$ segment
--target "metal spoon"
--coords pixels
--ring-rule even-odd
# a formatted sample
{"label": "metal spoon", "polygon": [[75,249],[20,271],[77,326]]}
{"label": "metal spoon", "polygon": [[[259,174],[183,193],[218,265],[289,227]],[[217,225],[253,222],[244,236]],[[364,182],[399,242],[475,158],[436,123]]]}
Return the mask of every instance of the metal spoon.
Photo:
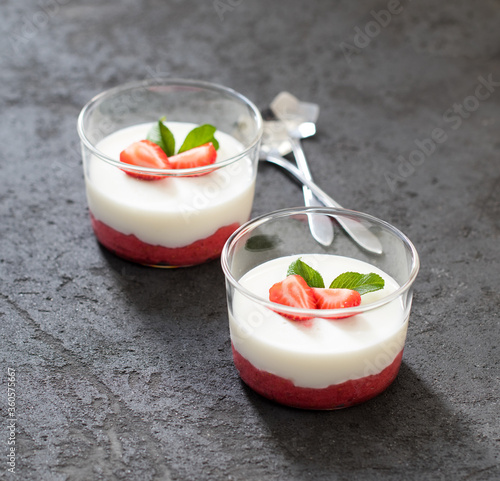
{"label": "metal spoon", "polygon": [[[287,92],[280,92],[270,104],[271,110],[278,119],[284,122],[290,137],[291,147],[298,167],[301,172],[308,180],[313,181],[312,176],[300,140],[314,135],[316,131],[315,123],[319,114],[319,106],[313,103],[301,102],[291,94]],[[329,216],[309,216],[308,220],[311,233],[315,240],[321,244],[327,246],[332,243],[334,235],[333,227]],[[316,198],[310,188],[304,185],[303,188],[304,202],[306,206],[322,206],[321,202]]]}
{"label": "metal spoon", "polygon": [[[288,172],[304,185],[306,185],[320,201],[322,205],[329,207],[344,208],[312,181],[306,178],[297,167],[281,156],[278,151],[263,143],[261,148],[259,157],[261,161],[266,161],[274,164],[282,168]],[[371,253],[382,254],[383,252],[382,246],[377,237],[362,224],[356,220],[336,218],[347,234],[360,246]]]}

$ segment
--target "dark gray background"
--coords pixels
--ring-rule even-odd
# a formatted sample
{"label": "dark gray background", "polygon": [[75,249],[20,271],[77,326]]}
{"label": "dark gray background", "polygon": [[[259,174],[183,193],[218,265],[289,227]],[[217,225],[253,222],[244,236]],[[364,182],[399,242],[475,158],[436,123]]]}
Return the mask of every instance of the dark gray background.
{"label": "dark gray background", "polygon": [[[231,0],[211,1],[2,0],[0,19],[1,292],[0,297],[1,411],[7,415],[7,368],[17,370],[17,474],[7,479],[46,480],[151,480],[212,479],[247,480],[498,479],[499,425],[498,406],[500,270],[500,139],[500,1],[403,2],[385,27],[377,29],[371,12],[389,8],[388,0],[364,2]],[[303,143],[318,183],[344,206],[373,214],[396,225],[413,240],[422,258],[408,340],[399,377],[385,393],[364,405],[337,412],[305,412],[273,405],[242,385],[231,362],[223,274],[217,261],[190,269],[156,270],[127,263],[105,252],[95,241],[88,219],[76,126],[78,111],[96,93],[120,83],[157,76],[194,78],[218,82],[238,90],[263,109],[281,89],[321,106],[317,136]],[[254,215],[302,203],[301,189],[273,166],[260,165]],[[447,137],[429,156],[412,155],[416,167],[401,162],[439,127]],[[7,418],[0,429],[0,470],[7,469]],[[477,87],[487,77],[498,83],[488,91]],[[355,34],[367,28],[374,37],[363,39]],[[463,118],[449,112],[464,103]]]}

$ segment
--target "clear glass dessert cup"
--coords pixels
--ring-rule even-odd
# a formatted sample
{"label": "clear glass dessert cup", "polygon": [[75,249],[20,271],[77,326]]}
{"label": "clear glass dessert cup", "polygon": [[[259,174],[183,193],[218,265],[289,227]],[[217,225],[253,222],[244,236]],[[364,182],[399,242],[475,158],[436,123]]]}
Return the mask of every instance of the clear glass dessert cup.
{"label": "clear glass dessert cup", "polygon": [[[251,388],[267,398],[291,407],[323,410],[340,409],[367,401],[385,390],[397,376],[402,358],[412,301],[413,284],[420,268],[417,250],[404,234],[389,224],[365,213],[333,208],[296,207],[273,212],[251,220],[233,233],[224,246],[221,257],[222,268],[225,273],[230,333],[234,362],[242,380]],[[360,306],[337,309],[303,309],[290,307],[269,301],[269,288],[286,277],[289,264],[299,258],[321,274],[327,288],[336,276],[345,272],[378,273],[385,281],[384,289],[363,295]],[[382,247],[381,255],[365,251],[342,231],[336,219],[349,219],[362,224],[378,238]],[[328,248],[316,242],[309,231],[308,216],[331,216],[335,233],[334,241]],[[304,320],[292,320],[285,316],[299,317]]]}
{"label": "clear glass dessert cup", "polygon": [[[249,219],[253,202],[260,141],[262,133],[262,119],[256,106],[242,95],[229,88],[207,82],[181,79],[152,79],[123,85],[101,93],[84,106],[78,118],[78,131],[81,141],[86,191],[92,226],[98,242],[117,255],[132,262],[159,267],[175,267],[196,265],[219,257],[224,244],[230,234]],[[134,142],[145,138],[149,128],[163,118],[175,137],[177,148],[181,145],[187,133],[196,126],[211,124],[217,128],[215,136],[220,146],[215,164],[185,169],[156,169],[120,163],[120,152]],[[156,180],[145,180],[127,173],[151,176]]]}

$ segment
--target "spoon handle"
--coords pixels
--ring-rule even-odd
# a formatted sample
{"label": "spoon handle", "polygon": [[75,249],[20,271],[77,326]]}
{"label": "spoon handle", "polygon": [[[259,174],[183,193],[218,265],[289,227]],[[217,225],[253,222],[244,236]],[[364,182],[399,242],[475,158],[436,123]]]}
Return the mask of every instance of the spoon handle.
{"label": "spoon handle", "polygon": [[[312,215],[308,217],[309,228],[314,239],[319,243],[325,246],[329,246],[332,242],[334,237],[333,225],[329,217],[325,216]],[[304,177],[310,181],[313,180],[300,140],[298,138],[290,137],[290,141],[292,149],[298,168]],[[312,191],[308,186],[303,185],[303,190],[304,202],[306,206],[322,206],[321,202],[316,197]]]}
{"label": "spoon handle", "polygon": [[[349,219],[343,219],[335,218],[343,228],[346,233],[361,247],[370,252],[377,254],[382,254],[383,250],[380,242],[377,237],[362,224],[358,221]],[[282,157],[272,153],[268,153],[264,159],[269,162],[279,166],[286,170],[304,185],[308,187],[321,202],[324,205],[330,207],[343,208],[340,204],[333,199],[312,181],[303,176],[299,169]]]}

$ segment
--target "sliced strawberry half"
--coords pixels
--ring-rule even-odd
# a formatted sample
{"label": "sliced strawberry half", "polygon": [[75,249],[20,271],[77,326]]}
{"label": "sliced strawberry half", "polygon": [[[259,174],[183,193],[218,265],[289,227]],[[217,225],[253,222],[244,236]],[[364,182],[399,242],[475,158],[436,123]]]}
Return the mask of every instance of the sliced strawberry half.
{"label": "sliced strawberry half", "polygon": [[[360,305],[361,301],[361,297],[360,293],[354,290],[341,288],[334,289],[326,288],[312,288],[313,295],[318,309],[334,309],[355,307]],[[352,314],[339,316],[332,315],[326,316],[320,316],[330,319],[341,319],[355,315],[355,313]]]}
{"label": "sliced strawberry half", "polygon": [[[132,144],[120,153],[120,160],[121,162],[137,166],[160,169],[166,169],[171,168],[169,162],[168,158],[164,151],[156,144],[148,140],[141,140]],[[140,179],[149,181],[162,179],[162,176],[136,172],[124,169],[123,170],[129,175]]]}
{"label": "sliced strawberry half", "polygon": [[[211,142],[202,145],[172,156],[168,159],[172,169],[184,169],[200,167],[212,164],[216,161],[217,151]],[[196,176],[205,175],[213,171],[208,171],[201,174],[191,174],[188,176]]]}
{"label": "sliced strawberry half", "polygon": [[[270,301],[292,307],[308,309],[316,309],[316,302],[314,297],[312,288],[309,287],[304,279],[298,275],[291,275],[284,280],[273,285],[269,291],[269,297]],[[311,319],[313,317],[307,316],[301,316],[284,313],[280,311],[275,311],[288,319],[299,321],[303,321]]]}

